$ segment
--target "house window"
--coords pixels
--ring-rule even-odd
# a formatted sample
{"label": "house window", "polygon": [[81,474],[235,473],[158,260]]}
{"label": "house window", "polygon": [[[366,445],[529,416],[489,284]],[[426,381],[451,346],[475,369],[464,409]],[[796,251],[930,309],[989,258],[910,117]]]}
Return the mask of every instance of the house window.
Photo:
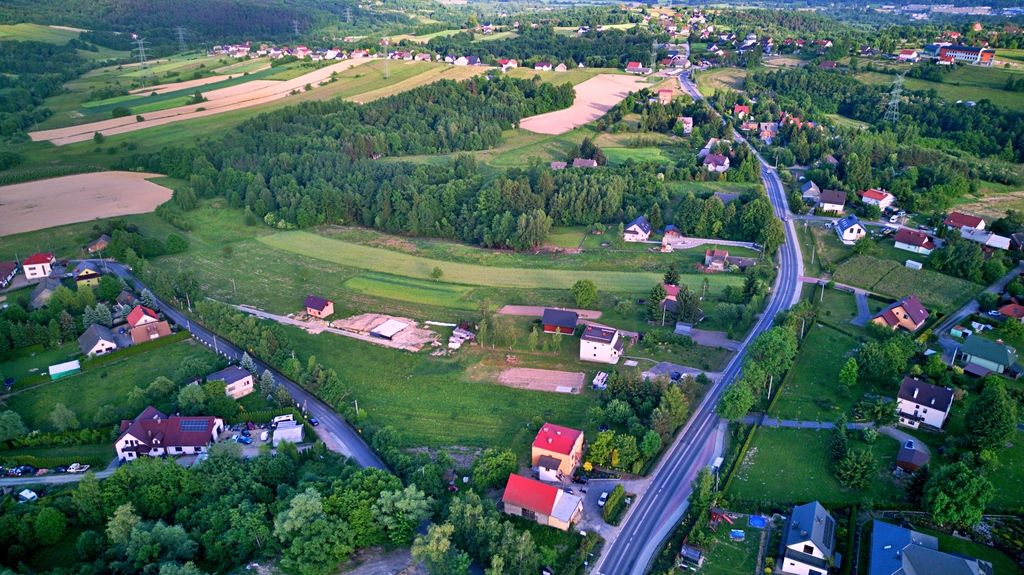
{"label": "house window", "polygon": [[521,516],[528,519],[532,520],[536,520],[536,515],[534,511],[527,509],[522,509],[521,512]]}
{"label": "house window", "polygon": [[810,555],[813,555],[814,551],[814,547],[810,545],[804,545],[803,548],[803,553]]}

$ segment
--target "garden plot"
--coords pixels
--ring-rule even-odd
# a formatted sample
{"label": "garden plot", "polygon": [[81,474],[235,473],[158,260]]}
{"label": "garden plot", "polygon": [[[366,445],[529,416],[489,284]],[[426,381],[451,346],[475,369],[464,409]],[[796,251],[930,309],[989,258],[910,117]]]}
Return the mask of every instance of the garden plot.
{"label": "garden plot", "polygon": [[574,372],[529,368],[511,368],[503,371],[499,377],[499,383],[506,386],[516,388],[559,393],[579,394],[583,386],[585,374],[581,372]]}

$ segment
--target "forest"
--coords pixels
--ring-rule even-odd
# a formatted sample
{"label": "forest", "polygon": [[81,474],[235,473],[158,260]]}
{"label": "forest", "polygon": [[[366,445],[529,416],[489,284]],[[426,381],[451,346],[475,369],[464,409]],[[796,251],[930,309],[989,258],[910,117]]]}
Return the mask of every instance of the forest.
{"label": "forest", "polygon": [[[57,45],[40,42],[0,41],[0,141],[22,135],[28,127],[47,118],[51,113],[48,109],[40,107],[45,98],[62,92],[64,83],[83,73],[91,67],[70,45]],[[10,166],[9,161],[0,160],[0,169]]]}
{"label": "forest", "polygon": [[[124,35],[134,33],[143,35],[154,55],[165,55],[178,51],[177,26],[185,27],[188,41],[209,44],[262,40],[294,41],[296,24],[301,35],[307,35],[324,26],[346,26],[345,20],[350,14],[354,24],[347,27],[352,30],[378,30],[389,25],[408,24],[408,18],[397,12],[381,12],[361,7],[358,3],[321,0],[306,0],[302,2],[243,0],[5,0],[0,6],[0,23],[27,22],[73,26],[104,32],[84,39],[115,49],[124,49]],[[110,32],[120,33],[120,37],[106,34]]]}
{"label": "forest", "polygon": [[428,48],[440,54],[456,54],[477,55],[486,61],[502,58],[513,58],[531,65],[537,61],[565,62],[571,64],[582,63],[588,67],[624,67],[629,60],[650,63],[653,36],[634,30],[624,31],[613,29],[600,32],[592,30],[584,34],[567,36],[558,34],[550,27],[533,29],[523,29],[518,37],[501,40],[473,43],[473,34],[462,33],[451,36],[434,38],[428,44]]}

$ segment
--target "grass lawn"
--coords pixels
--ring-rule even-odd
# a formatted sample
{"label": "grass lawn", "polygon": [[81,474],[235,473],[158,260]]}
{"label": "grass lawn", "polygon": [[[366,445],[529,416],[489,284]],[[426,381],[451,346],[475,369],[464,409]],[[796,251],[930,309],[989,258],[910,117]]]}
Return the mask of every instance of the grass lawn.
{"label": "grass lawn", "polygon": [[970,299],[981,290],[982,286],[930,270],[911,270],[894,261],[881,259],[871,256],[854,256],[843,262],[836,270],[834,278],[837,282],[863,288],[894,299],[899,299],[910,293],[916,293],[925,305],[933,311],[948,312],[954,310]]}
{"label": "grass lawn", "polygon": [[27,23],[9,24],[0,25],[0,41],[8,40],[21,41],[35,41],[56,44],[66,44],[69,40],[79,38],[80,32],[37,24]]}
{"label": "grass lawn", "polygon": [[[442,281],[470,285],[515,288],[556,288],[567,289],[583,275],[595,281],[600,289],[619,292],[644,292],[660,280],[660,274],[605,271],[588,271],[584,274],[573,270],[500,268],[436,260],[327,238],[306,232],[284,232],[258,238],[260,242],[281,251],[298,254],[338,264],[384,273],[396,273],[406,277],[429,279],[433,268],[440,268],[443,272]],[[739,283],[739,276],[713,275],[708,278],[712,286],[720,289],[726,285]]]}
{"label": "grass lawn", "polygon": [[733,541],[730,537],[730,525],[724,522],[720,525],[717,532],[713,534],[713,540],[705,550],[705,562],[700,572],[706,575],[748,575],[755,571],[762,531],[748,527],[744,518],[743,522],[737,522],[736,529],[743,529],[746,533],[744,541]]}
{"label": "grass lawn", "polygon": [[[175,370],[182,360],[191,357],[204,358],[213,363],[215,355],[204,347],[187,340],[115,361],[84,371],[79,374],[42,384],[8,396],[3,402],[6,409],[12,409],[20,414],[28,428],[49,431],[53,430],[49,416],[55,404],[62,403],[76,413],[82,426],[96,426],[116,423],[122,416],[135,416],[126,412],[125,399],[130,391],[137,386],[144,387],[159,375],[173,378]],[[97,420],[96,415],[103,406],[114,406],[114,413],[107,411],[107,416],[102,420]],[[167,410],[169,405],[156,406]]]}
{"label": "grass lawn", "polygon": [[747,72],[743,69],[727,67],[729,68],[716,68],[709,71],[705,71],[695,74],[698,89],[703,96],[707,97],[712,96],[719,91],[742,91]]}
{"label": "grass lawn", "polygon": [[849,419],[852,415],[852,409],[860,395],[860,389],[852,389],[848,397],[840,397],[839,392],[838,373],[860,343],[854,338],[822,324],[814,327],[806,336],[793,367],[787,376],[783,387],[770,415],[782,419],[818,421],[828,421],[836,419],[840,413],[845,413]]}
{"label": "grass lawn", "polygon": [[870,126],[868,123],[856,120],[837,114],[825,114],[826,117],[835,124],[840,127],[862,129],[866,129]]}
{"label": "grass lawn", "polygon": [[756,435],[727,494],[731,498],[778,503],[793,503],[820,500],[825,507],[863,501],[869,497],[875,504],[904,501],[904,494],[901,488],[893,482],[890,470],[899,446],[896,441],[882,436],[871,447],[851,437],[850,446],[856,449],[869,449],[875,454],[878,466],[871,486],[863,491],[842,487],[827,470],[827,449],[830,432],[826,430],[774,429],[761,427],[756,431]]}
{"label": "grass lawn", "polygon": [[805,275],[815,277],[821,277],[827,267],[836,266],[850,255],[851,251],[849,247],[842,244],[834,232],[817,225],[796,225],[797,233],[800,244],[804,267]]}
{"label": "grass lawn", "polygon": [[520,78],[531,79],[535,77],[540,77],[542,81],[556,84],[570,83],[574,85],[581,83],[600,74],[625,74],[623,70],[616,68],[576,68],[570,69],[564,72],[546,71],[538,71],[531,68],[522,67],[513,69],[508,72],[509,76]]}
{"label": "grass lawn", "polygon": [[[361,416],[376,425],[389,425],[398,430],[405,444],[433,446],[449,445],[480,446],[504,445],[524,453],[534,432],[526,426],[536,417],[593,432],[595,425],[587,419],[587,410],[596,403],[596,396],[586,388],[581,395],[573,395],[528,391],[500,386],[487,380],[505,367],[505,349],[489,350],[475,346],[463,349],[453,358],[434,358],[425,353],[415,354],[393,350],[352,339],[328,334],[310,335],[297,329],[287,328],[285,332],[304,363],[310,353],[326,366],[338,370],[347,390],[322,390],[321,397],[332,404],[358,402]],[[565,342],[559,354],[516,351],[521,366],[579,370],[575,346]]]}
{"label": "grass lawn", "polygon": [[56,348],[45,350],[39,345],[15,350],[4,356],[0,364],[0,372],[6,377],[12,377],[19,380],[29,376],[47,373],[47,368],[52,365],[66,361],[79,354],[78,346],[74,343],[69,343]]}
{"label": "grass lawn", "polygon": [[[939,96],[951,103],[961,100],[979,101],[985,99],[990,100],[993,104],[1013,110],[1020,111],[1024,110],[1024,100],[1018,93],[1002,90],[1007,78],[1021,76],[1021,72],[999,68],[987,68],[971,66],[962,66],[945,76],[941,82],[910,78],[904,78],[904,90],[925,91],[934,89]],[[894,76],[877,72],[866,72],[855,75],[857,79],[867,84],[891,84]]]}
{"label": "grass lawn", "polygon": [[556,227],[552,228],[545,243],[556,246],[573,249],[577,248],[583,243],[585,236],[589,235],[586,227],[582,226],[576,226],[572,227]]}
{"label": "grass lawn", "polygon": [[663,152],[661,148],[655,147],[627,148],[623,147],[609,147],[603,149],[610,165],[617,165],[622,164],[629,160],[636,162],[650,162],[648,161],[660,162],[669,161],[669,159]]}
{"label": "grass lawn", "polygon": [[359,103],[364,103],[414,89],[444,79],[460,81],[491,71],[491,68],[480,66],[450,66],[445,64],[418,62],[407,62],[397,65],[391,64],[392,70],[401,66],[407,66],[414,65],[413,70],[416,74],[409,73],[405,78],[397,77],[394,72],[389,70],[389,75],[384,75],[380,70],[383,66],[377,61],[368,66],[377,66],[380,79],[376,88],[366,87],[358,89],[358,93],[351,96],[345,95],[347,99]]}
{"label": "grass lawn", "polygon": [[1024,505],[1024,432],[1018,431],[1012,439],[1012,446],[998,452],[999,467],[989,477],[996,489],[996,496],[990,506],[997,508],[1013,508],[1018,509]]}

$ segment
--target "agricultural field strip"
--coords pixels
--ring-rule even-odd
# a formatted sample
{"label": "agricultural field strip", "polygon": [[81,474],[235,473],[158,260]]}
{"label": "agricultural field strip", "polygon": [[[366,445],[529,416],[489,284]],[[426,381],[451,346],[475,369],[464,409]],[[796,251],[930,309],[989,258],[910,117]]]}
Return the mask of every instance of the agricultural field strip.
{"label": "agricultural field strip", "polygon": [[[206,96],[211,100],[198,105],[191,105],[159,111],[139,123],[134,117],[119,118],[72,127],[33,132],[28,135],[35,141],[49,140],[57,146],[89,140],[96,131],[108,135],[124,133],[192,118],[214,115],[227,111],[245,108],[287,97],[294,90],[302,90],[306,84],[316,84],[331,77],[332,73],[346,70],[354,66],[373,61],[372,59],[343,60],[342,62],[316,70],[289,81],[274,82],[270,81],[260,81],[260,87],[254,89],[246,85],[236,86],[226,90],[232,90],[231,94],[220,97],[212,92]],[[201,112],[196,109],[204,108]]]}
{"label": "agricultural field strip", "polygon": [[[378,272],[430,280],[433,269],[438,268],[444,273],[440,282],[493,287],[567,289],[580,278],[592,279],[602,291],[644,293],[661,280],[661,274],[655,273],[514,268],[484,266],[423,258],[407,254],[330,239],[306,232],[286,232],[260,237],[258,241],[276,249],[342,265]],[[707,276],[712,287],[742,284],[741,276]]]}

